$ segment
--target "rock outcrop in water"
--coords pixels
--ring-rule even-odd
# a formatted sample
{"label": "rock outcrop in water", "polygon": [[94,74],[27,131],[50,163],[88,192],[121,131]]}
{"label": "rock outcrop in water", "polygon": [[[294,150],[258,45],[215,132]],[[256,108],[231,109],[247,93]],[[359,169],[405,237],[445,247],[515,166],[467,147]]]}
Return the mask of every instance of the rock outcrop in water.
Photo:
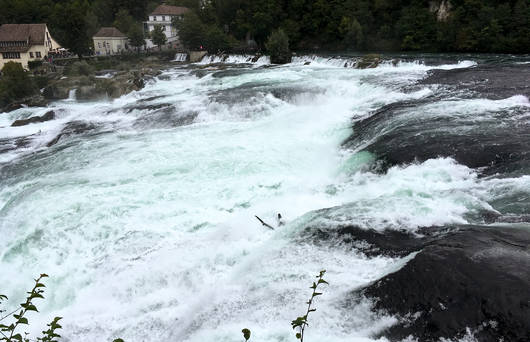
{"label": "rock outcrop in water", "polygon": [[12,125],[10,126],[14,127],[27,125],[33,123],[38,123],[47,121],[52,120],[55,118],[55,112],[53,111],[48,111],[48,112],[41,116],[37,116],[31,117],[27,119],[22,119],[14,121]]}
{"label": "rock outcrop in water", "polygon": [[468,329],[481,341],[527,341],[530,337],[530,259],[530,234],[527,230],[514,229],[470,227],[463,227],[425,244],[420,252],[407,265],[397,272],[390,274],[362,291],[364,295],[375,300],[377,309],[401,317],[400,322],[381,334],[392,340],[400,340],[411,335],[423,341],[438,341],[441,337],[452,338],[465,335]]}
{"label": "rock outcrop in water", "polygon": [[[525,172],[530,166],[530,125],[524,118],[528,110],[528,102],[521,95],[530,97],[530,90],[526,77],[526,66],[511,66],[493,68],[488,66],[460,69],[431,71],[426,79],[419,81],[420,85],[441,85],[433,96],[416,100],[403,101],[385,106],[375,111],[367,118],[354,122],[352,136],[343,144],[347,147],[360,148],[376,155],[381,172],[389,167],[441,157],[450,157],[469,167],[480,169],[482,175],[490,175],[498,173],[518,175]],[[477,98],[477,103],[461,104],[450,97],[465,91],[466,97]],[[505,100],[518,95],[522,98],[509,100],[507,104],[485,103],[489,100]]]}
{"label": "rock outcrop in water", "polygon": [[526,229],[476,226],[453,226],[440,228],[432,227],[419,230],[417,235],[391,230],[380,232],[352,227],[345,227],[331,230],[319,229],[306,231],[319,243],[330,240],[350,244],[368,256],[382,255],[402,257],[414,252],[419,252],[402,269],[386,276],[365,288],[352,292],[352,298],[357,298],[361,295],[373,299],[375,310],[399,317],[399,323],[380,333],[379,337],[385,337],[397,342],[411,335],[421,341],[437,341],[441,338],[452,338],[465,335],[469,329],[479,341],[528,341],[530,330],[530,263],[530,231]]}

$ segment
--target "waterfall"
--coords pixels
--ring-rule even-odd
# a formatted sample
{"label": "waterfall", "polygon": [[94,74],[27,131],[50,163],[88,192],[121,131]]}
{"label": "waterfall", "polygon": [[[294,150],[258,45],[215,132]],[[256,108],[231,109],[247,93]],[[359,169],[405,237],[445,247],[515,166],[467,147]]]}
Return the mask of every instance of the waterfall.
{"label": "waterfall", "polygon": [[177,62],[185,62],[187,60],[188,56],[188,54],[186,53],[177,53],[175,56],[175,57],[174,61]]}

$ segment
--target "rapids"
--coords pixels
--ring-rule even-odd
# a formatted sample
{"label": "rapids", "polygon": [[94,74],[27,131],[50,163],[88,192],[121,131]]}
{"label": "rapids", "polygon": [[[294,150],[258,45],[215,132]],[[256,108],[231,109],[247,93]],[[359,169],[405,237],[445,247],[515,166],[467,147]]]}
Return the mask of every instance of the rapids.
{"label": "rapids", "polygon": [[[209,56],[196,65],[173,65],[143,89],[113,101],[76,102],[74,92],[69,100],[55,102],[47,108],[23,108],[0,116],[0,292],[9,295],[11,303],[19,303],[37,273],[48,272],[46,299],[37,305],[43,314],[32,317],[31,333],[38,333],[53,315],[64,316],[64,341],[110,341],[118,336],[128,341],[241,341],[241,328],[251,328],[254,342],[294,341],[290,321],[303,313],[313,276],[324,268],[330,285],[324,289],[306,334],[309,341],[372,341],[375,334],[397,322],[395,317],[372,311],[373,304],[368,299],[352,308],[344,300],[345,295],[399,269],[415,256],[368,256],[336,241],[318,244],[301,234],[307,226],[337,227],[349,223],[366,229],[412,231],[421,227],[485,223],[484,214],[518,216],[529,214],[530,179],[528,163],[518,161],[517,172],[483,174],[480,165],[465,165],[444,146],[438,146],[418,160],[414,151],[406,161],[381,164],[385,149],[399,155],[398,144],[385,138],[407,127],[406,140],[447,129],[459,136],[486,128],[518,126],[524,139],[528,139],[530,105],[527,94],[515,93],[496,101],[438,84],[421,83],[434,70],[472,70],[487,62],[474,59],[437,61],[408,59],[365,70],[354,69],[350,58],[303,56],[284,66],[271,66],[265,56],[252,65],[247,56],[232,56],[220,66],[221,60]],[[14,120],[43,114],[53,108],[56,120],[19,127],[9,127]],[[277,213],[281,213],[288,223],[273,232],[261,226],[254,214],[274,225]],[[399,103],[398,113],[383,111]],[[416,149],[426,142],[418,140]]]}

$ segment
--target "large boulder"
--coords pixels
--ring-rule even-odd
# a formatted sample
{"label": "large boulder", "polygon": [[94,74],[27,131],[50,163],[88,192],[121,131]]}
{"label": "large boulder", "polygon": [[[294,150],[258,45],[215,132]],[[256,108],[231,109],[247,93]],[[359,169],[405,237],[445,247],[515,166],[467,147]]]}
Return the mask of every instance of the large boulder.
{"label": "large boulder", "polygon": [[470,330],[479,341],[529,341],[530,334],[530,231],[522,229],[494,227],[457,227],[450,232],[424,239],[421,251],[399,271],[388,275],[361,291],[365,296],[374,300],[376,309],[399,317],[399,323],[384,331],[381,335],[393,341],[401,340],[411,335],[422,341],[437,341],[441,338],[457,338],[466,335]]}
{"label": "large boulder", "polygon": [[364,56],[357,62],[356,67],[356,68],[360,69],[375,68],[382,62],[382,58],[381,55],[375,54],[369,54]]}
{"label": "large boulder", "polygon": [[42,95],[47,99],[52,100],[56,100],[67,99],[69,96],[69,92],[71,89],[71,87],[67,86],[66,87],[64,83],[57,82],[44,88]]}
{"label": "large boulder", "polygon": [[38,94],[37,95],[33,95],[10,103],[3,108],[0,108],[0,113],[1,111],[8,112],[12,111],[25,107],[43,107],[47,106],[48,102],[42,95]]}
{"label": "large boulder", "polygon": [[22,126],[34,123],[38,123],[48,121],[55,119],[55,112],[53,111],[48,111],[48,112],[41,116],[36,116],[25,119],[16,120],[11,126],[14,127]]}

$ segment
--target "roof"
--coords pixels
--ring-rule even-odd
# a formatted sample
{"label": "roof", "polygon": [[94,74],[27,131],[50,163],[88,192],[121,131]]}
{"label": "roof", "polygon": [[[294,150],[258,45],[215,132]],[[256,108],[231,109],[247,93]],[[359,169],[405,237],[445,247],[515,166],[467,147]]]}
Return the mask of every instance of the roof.
{"label": "roof", "polygon": [[112,27],[103,27],[92,37],[120,37],[127,38],[127,36],[117,29],[118,28]]}
{"label": "roof", "polygon": [[160,5],[149,15],[182,15],[190,11],[190,9],[186,7],[182,7],[166,5]]}
{"label": "roof", "polygon": [[[5,24],[0,26],[0,42],[24,42],[24,44],[19,46],[0,46],[0,52],[27,52],[32,45],[44,45],[45,41],[46,24]],[[26,44],[27,41],[30,44]]]}
{"label": "roof", "polygon": [[44,45],[45,40],[46,24],[5,24],[0,27],[0,41],[6,42],[13,41],[28,41],[32,45]]}

